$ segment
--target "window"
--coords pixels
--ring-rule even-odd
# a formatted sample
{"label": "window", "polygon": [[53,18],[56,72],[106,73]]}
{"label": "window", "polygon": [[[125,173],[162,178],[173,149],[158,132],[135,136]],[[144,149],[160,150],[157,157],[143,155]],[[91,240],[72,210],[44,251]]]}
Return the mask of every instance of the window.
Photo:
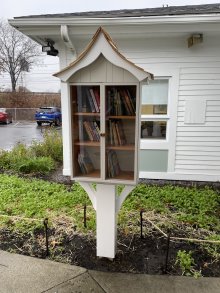
{"label": "window", "polygon": [[157,80],[150,81],[148,85],[142,85],[142,95],[141,116],[141,139],[157,139],[164,140],[167,138],[168,104],[168,79],[155,79]]}
{"label": "window", "polygon": [[139,170],[142,172],[167,172],[168,166],[169,146],[168,137],[169,115],[168,98],[169,78],[159,78],[149,82],[149,84],[143,84],[142,86],[141,121],[141,146],[139,166]]}
{"label": "window", "polygon": [[166,139],[166,134],[167,122],[165,121],[142,121],[141,124],[141,138],[144,139]]}

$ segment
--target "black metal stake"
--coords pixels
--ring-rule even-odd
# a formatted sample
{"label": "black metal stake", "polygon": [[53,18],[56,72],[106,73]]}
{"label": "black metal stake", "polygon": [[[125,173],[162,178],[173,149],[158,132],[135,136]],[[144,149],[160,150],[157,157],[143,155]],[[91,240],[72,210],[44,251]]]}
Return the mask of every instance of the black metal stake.
{"label": "black metal stake", "polygon": [[84,208],[84,226],[86,229],[87,226],[86,217],[87,207],[85,203]]}
{"label": "black metal stake", "polygon": [[143,239],[143,210],[140,210],[140,227],[141,239]]}
{"label": "black metal stake", "polygon": [[165,267],[164,272],[166,275],[167,271],[168,262],[169,254],[170,240],[171,231],[170,233],[170,230],[168,230],[167,237],[168,235],[167,240],[167,247],[166,252]]}
{"label": "black metal stake", "polygon": [[49,250],[48,235],[48,218],[45,218],[43,222],[45,228],[45,232],[46,244],[46,256],[49,256]]}

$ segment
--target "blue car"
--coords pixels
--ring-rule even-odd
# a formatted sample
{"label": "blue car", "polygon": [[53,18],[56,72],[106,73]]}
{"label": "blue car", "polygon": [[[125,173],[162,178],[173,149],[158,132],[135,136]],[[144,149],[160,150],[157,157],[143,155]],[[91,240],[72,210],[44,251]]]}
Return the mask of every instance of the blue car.
{"label": "blue car", "polygon": [[60,126],[62,122],[62,116],[60,108],[56,107],[40,107],[38,111],[36,111],[35,115],[35,119],[37,123],[38,126],[41,126],[43,122],[44,123],[49,123],[50,125],[55,124],[55,126]]}

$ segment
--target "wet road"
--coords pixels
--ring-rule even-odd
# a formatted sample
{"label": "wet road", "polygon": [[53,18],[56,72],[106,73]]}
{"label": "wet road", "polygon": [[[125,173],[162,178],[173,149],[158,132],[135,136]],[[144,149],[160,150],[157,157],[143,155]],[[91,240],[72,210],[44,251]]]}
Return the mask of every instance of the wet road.
{"label": "wet road", "polygon": [[16,143],[25,143],[26,145],[30,145],[33,140],[42,141],[43,139],[43,131],[50,126],[46,125],[41,127],[37,127],[36,122],[16,122],[11,124],[5,125],[0,124],[0,149],[10,150]]}

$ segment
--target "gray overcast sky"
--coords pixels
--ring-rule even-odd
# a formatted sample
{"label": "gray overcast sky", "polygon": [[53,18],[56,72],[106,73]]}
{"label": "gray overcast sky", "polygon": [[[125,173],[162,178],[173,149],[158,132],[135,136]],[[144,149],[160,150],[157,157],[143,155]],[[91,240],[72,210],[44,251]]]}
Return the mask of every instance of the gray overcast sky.
{"label": "gray overcast sky", "polygon": [[45,0],[6,0],[2,1],[1,0],[0,18],[12,18],[16,16],[21,16],[39,14],[46,14],[80,12],[84,11],[101,10],[128,9],[142,8],[153,7],[160,7],[164,4],[165,5],[173,6],[188,5],[205,4],[216,3],[220,3],[220,0],[159,0],[112,0],[108,1],[98,0]]}

